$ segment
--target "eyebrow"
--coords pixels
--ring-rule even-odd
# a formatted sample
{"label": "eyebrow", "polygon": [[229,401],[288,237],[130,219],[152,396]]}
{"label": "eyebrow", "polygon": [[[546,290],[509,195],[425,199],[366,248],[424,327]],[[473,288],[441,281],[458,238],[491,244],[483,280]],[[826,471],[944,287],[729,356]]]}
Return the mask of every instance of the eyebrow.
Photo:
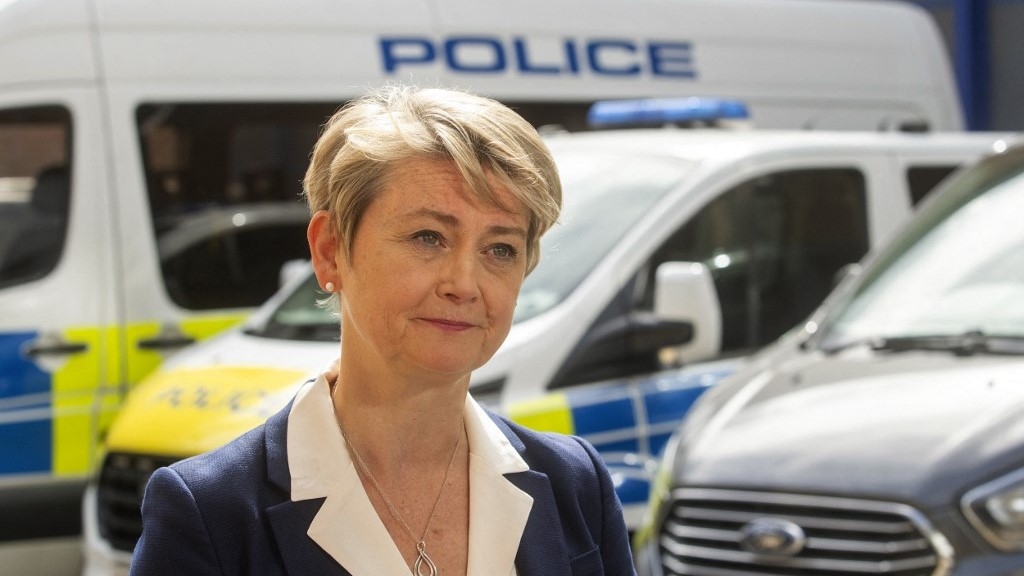
{"label": "eyebrow", "polygon": [[[437,220],[448,226],[456,227],[460,225],[460,220],[454,215],[444,212],[427,208],[421,208],[409,214],[413,216],[426,216]],[[525,238],[528,235],[525,229],[519,226],[511,226],[493,225],[488,228],[488,232],[501,235],[507,234],[510,235],[518,235]]]}

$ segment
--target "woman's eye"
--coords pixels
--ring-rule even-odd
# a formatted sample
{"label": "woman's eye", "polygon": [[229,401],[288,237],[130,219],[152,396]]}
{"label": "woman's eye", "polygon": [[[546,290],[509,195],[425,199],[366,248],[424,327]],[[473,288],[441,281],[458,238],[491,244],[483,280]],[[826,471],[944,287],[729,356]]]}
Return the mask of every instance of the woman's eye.
{"label": "woman's eye", "polygon": [[514,259],[518,253],[518,250],[513,246],[506,244],[500,244],[492,247],[492,253],[497,257],[503,259]]}
{"label": "woman's eye", "polygon": [[441,239],[438,233],[431,231],[421,231],[416,233],[413,237],[420,242],[428,246],[437,246],[441,244]]}

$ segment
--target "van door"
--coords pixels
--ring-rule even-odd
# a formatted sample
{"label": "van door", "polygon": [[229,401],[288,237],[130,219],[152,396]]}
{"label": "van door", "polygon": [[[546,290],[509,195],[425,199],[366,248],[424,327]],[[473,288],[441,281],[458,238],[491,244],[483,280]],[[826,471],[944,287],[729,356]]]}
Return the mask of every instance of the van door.
{"label": "van door", "polygon": [[661,263],[671,261],[701,262],[711,271],[721,305],[723,325],[720,354],[731,355],[752,351],[774,340],[808,316],[833,288],[838,272],[846,265],[858,261],[870,248],[869,214],[872,165],[879,165],[881,158],[836,159],[826,164],[807,163],[767,167],[751,173],[710,200],[656,251],[643,273],[651,276],[639,305],[643,309],[653,309],[653,275]]}
{"label": "van door", "polygon": [[322,125],[338,107],[337,102],[322,103],[286,102],[201,102],[168,100],[114,92],[111,108],[120,112],[113,119],[118,166],[120,220],[132,224],[122,226],[118,248],[127,271],[124,303],[126,314],[127,382],[133,385],[184,346],[208,337],[237,323],[279,288],[285,263],[309,257],[305,233],[310,214],[302,198],[302,183],[311,150]]}
{"label": "van door", "polygon": [[0,526],[0,547],[32,538],[71,537],[80,533],[79,503],[85,479],[96,461],[97,411],[101,390],[117,380],[113,350],[117,320],[112,298],[109,223],[105,189],[104,156],[97,101],[90,90],[63,87],[59,93],[6,93],[0,100],[0,508],[5,516]]}

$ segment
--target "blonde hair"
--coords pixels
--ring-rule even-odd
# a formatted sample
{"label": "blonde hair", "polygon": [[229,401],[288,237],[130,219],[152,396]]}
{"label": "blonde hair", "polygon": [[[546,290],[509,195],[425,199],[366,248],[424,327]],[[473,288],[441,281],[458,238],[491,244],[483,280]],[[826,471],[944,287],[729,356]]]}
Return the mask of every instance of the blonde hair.
{"label": "blonde hair", "polygon": [[508,209],[499,203],[487,176],[495,177],[529,212],[529,225],[527,235],[527,274],[539,263],[539,238],[557,221],[561,208],[561,185],[553,158],[533,126],[509,108],[495,100],[456,90],[390,85],[371,92],[347,104],[330,118],[316,144],[304,182],[304,193],[311,211],[327,210],[345,250],[349,252],[361,218],[397,164],[414,157],[439,158],[449,160],[455,165],[475,196],[486,203]]}

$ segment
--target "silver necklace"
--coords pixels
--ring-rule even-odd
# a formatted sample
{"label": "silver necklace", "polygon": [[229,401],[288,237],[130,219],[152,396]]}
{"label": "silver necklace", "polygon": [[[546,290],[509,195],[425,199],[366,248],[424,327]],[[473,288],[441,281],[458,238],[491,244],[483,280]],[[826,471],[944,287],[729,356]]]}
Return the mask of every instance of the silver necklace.
{"label": "silver necklace", "polygon": [[385,493],[366,463],[345,434],[340,418],[335,414],[341,434],[358,465],[383,499],[391,514],[402,526],[416,544],[418,556],[414,564],[413,571],[416,576],[438,576],[437,566],[427,554],[425,538],[446,485],[462,440],[462,433],[460,432],[456,445],[453,449],[447,469],[440,489],[433,505],[422,535],[418,538],[392,502]]}

